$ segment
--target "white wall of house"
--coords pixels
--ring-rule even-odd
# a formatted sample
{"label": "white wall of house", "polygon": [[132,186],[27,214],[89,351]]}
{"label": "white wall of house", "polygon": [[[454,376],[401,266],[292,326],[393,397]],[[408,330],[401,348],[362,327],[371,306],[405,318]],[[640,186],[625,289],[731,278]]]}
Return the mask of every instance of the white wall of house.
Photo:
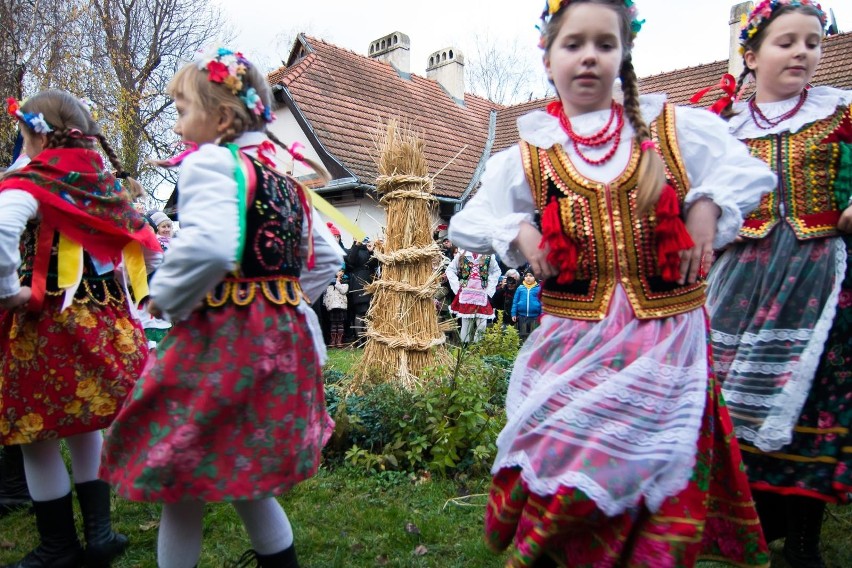
{"label": "white wall of house", "polygon": [[[305,156],[322,164],[317,152],[308,142],[307,138],[291,112],[286,106],[281,106],[275,112],[277,118],[267,128],[283,142],[289,145],[297,141],[304,146],[298,150]],[[284,150],[279,149],[277,156],[290,166],[290,173],[297,178],[310,175],[314,172],[305,165],[291,159]]]}
{"label": "white wall of house", "polygon": [[[353,222],[373,240],[384,235],[386,216],[385,210],[371,197],[367,196],[357,201],[353,200],[347,203],[332,203],[346,218]],[[353,241],[352,235],[344,228],[335,223],[341,232],[342,242],[346,248],[350,247]],[[322,222],[324,223],[331,220],[323,217]]]}

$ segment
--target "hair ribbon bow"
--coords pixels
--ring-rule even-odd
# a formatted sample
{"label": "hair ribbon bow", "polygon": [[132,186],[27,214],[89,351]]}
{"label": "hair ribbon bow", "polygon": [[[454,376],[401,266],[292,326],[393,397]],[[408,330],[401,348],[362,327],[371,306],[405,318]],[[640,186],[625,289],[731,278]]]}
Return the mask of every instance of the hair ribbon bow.
{"label": "hair ribbon bow", "polygon": [[718,115],[730,104],[735,100],[736,92],[736,79],[730,74],[724,74],[716,85],[709,86],[695,93],[689,101],[694,104],[697,103],[710,91],[717,88],[721,89],[725,94],[714,103],[708,110]]}

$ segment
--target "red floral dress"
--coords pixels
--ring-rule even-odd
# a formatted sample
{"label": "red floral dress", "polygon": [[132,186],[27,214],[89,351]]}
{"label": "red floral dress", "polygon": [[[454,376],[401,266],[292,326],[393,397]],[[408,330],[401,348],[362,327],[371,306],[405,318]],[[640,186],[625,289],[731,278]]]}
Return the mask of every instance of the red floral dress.
{"label": "red floral dress", "polygon": [[[152,229],[131,206],[130,197],[114,177],[104,170],[100,155],[88,149],[62,149],[44,150],[26,166],[3,179],[0,190],[24,190],[38,200],[40,221],[29,223],[22,236],[20,246],[22,262],[19,272],[22,285],[32,287],[33,297],[26,312],[0,312],[0,445],[15,445],[62,438],[108,427],[138,377],[148,352],[140,324],[132,318],[124,288],[116,280],[107,262],[118,263],[125,246],[133,240],[155,251],[159,247]],[[58,289],[56,244],[59,234],[84,246],[83,276],[70,304],[63,310],[64,292]],[[96,270],[90,252],[100,258],[102,271]]]}
{"label": "red floral dress", "polygon": [[247,215],[246,243],[239,271],[231,274],[207,295],[206,304],[175,325],[160,344],[116,421],[107,433],[101,474],[123,497],[138,501],[174,502],[182,500],[219,501],[255,500],[280,494],[317,471],[322,449],[334,426],[326,411],[321,368],[304,316],[296,307],[302,300],[298,277],[301,267],[302,204],[292,181],[253,161],[258,185]]}

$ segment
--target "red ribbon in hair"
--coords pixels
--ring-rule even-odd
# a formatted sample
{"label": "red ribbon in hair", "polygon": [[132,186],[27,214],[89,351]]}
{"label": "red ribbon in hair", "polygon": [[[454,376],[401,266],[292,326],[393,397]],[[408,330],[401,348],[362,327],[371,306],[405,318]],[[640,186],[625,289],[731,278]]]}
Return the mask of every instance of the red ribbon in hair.
{"label": "red ribbon in hair", "polygon": [[671,185],[666,184],[663,188],[655,209],[657,224],[655,230],[655,238],[657,245],[657,263],[664,281],[669,282],[676,282],[680,277],[680,251],[692,249],[694,243],[685,226],[680,216],[680,206],[677,193]]}
{"label": "red ribbon in hair", "polygon": [[271,141],[267,140],[257,146],[257,159],[265,166],[271,168],[275,168],[275,163],[269,155],[275,156],[276,152],[276,147]]}
{"label": "red ribbon in hair", "polygon": [[547,255],[547,262],[560,270],[556,281],[560,284],[569,284],[574,281],[578,263],[578,254],[576,245],[563,231],[560,217],[559,206],[556,198],[552,198],[550,202],[544,209],[541,216],[541,226],[542,238],[538,249],[544,249],[548,244],[550,249]]}
{"label": "red ribbon in hair", "polygon": [[708,110],[718,115],[730,104],[735,100],[736,90],[736,79],[730,74],[724,74],[721,78],[718,84],[702,89],[696,93],[689,101],[694,104],[697,103],[710,91],[717,88],[721,89],[725,94],[714,103]]}
{"label": "red ribbon in hair", "polygon": [[307,163],[303,155],[299,152],[299,148],[305,148],[300,142],[296,141],[286,148],[287,150],[293,158],[295,160],[307,165]]}

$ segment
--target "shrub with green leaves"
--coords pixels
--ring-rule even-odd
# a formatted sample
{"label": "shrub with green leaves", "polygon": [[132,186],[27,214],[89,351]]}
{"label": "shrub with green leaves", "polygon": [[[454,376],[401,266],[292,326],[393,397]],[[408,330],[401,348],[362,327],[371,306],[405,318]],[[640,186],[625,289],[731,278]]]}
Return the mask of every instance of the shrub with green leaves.
{"label": "shrub with green leaves", "polygon": [[496,439],[505,422],[505,396],[512,365],[518,349],[518,336],[513,326],[503,328],[498,320],[489,328],[478,343],[457,350],[453,366],[430,368],[416,388],[407,390],[392,383],[380,384],[361,394],[345,394],[345,378],[337,374],[326,374],[326,387],[329,410],[337,423],[335,434],[325,453],[329,464],[342,463],[371,472],[400,471],[413,473],[426,470],[436,475],[453,476],[460,474],[478,475],[487,472],[496,454]]}

